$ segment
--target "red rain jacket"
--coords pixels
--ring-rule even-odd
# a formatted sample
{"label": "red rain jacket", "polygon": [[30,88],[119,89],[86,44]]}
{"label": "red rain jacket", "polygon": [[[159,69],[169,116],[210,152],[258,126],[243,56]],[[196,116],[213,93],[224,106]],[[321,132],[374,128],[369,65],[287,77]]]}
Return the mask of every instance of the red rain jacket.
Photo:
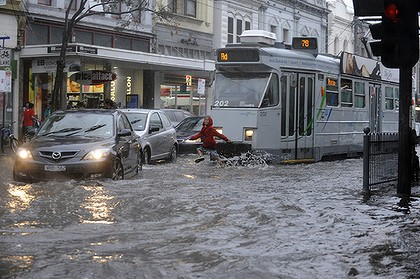
{"label": "red rain jacket", "polygon": [[207,127],[203,122],[203,126],[199,133],[196,134],[190,137],[191,140],[201,138],[203,148],[214,149],[216,149],[216,141],[214,137],[217,137],[222,139],[226,141],[230,141],[227,137],[222,134],[218,133],[214,127],[213,126],[213,122],[212,118],[208,116],[209,120]]}

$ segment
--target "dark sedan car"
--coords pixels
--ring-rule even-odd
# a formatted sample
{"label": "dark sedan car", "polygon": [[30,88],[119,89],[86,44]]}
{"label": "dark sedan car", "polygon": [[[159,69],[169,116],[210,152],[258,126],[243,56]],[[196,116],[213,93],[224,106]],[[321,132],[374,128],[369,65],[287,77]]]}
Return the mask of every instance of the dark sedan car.
{"label": "dark sedan car", "polygon": [[[177,134],[178,146],[179,153],[197,153],[196,149],[202,144],[200,139],[192,140],[188,139],[193,135],[197,134],[202,128],[205,116],[195,116],[186,118],[179,123],[175,128]],[[218,153],[226,157],[238,156],[245,152],[250,151],[251,149],[249,144],[240,143],[228,144],[220,139],[216,138],[217,145],[217,149]]]}
{"label": "dark sedan car", "polygon": [[175,128],[177,137],[179,153],[195,153],[197,148],[201,145],[201,139],[193,140],[189,140],[189,137],[197,133],[201,130],[205,116],[194,116],[183,119]]}
{"label": "dark sedan car", "polygon": [[99,109],[97,110],[74,110],[58,111],[54,113],[45,121],[31,141],[21,146],[17,151],[13,173],[14,181],[31,181],[65,179],[77,179],[102,178],[123,179],[128,174],[137,175],[142,168],[141,148],[139,137],[132,128],[125,114],[119,111]]}

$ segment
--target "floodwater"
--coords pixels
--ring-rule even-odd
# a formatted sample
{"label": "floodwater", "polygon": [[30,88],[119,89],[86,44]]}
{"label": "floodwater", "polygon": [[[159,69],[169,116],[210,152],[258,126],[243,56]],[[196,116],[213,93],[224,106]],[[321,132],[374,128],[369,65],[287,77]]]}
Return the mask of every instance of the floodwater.
{"label": "floodwater", "polygon": [[[377,188],[366,202],[362,193],[362,159],[292,165],[267,165],[260,162],[233,166],[221,166],[208,160],[195,164],[193,155],[180,156],[176,164],[166,163],[145,166],[140,177],[123,181],[46,182],[30,184],[14,183],[11,176],[11,158],[2,157],[2,179],[0,186],[0,278],[250,278],[420,278],[420,268],[418,261],[420,254],[420,202],[416,197],[402,206],[394,187]],[[418,192],[417,185],[411,192]]]}

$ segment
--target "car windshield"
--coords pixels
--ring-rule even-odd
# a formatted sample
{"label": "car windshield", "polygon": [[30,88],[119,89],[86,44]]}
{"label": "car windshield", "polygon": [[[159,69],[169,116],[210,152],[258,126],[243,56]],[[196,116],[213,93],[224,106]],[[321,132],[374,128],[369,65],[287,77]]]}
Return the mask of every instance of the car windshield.
{"label": "car windshield", "polygon": [[146,125],[147,113],[126,113],[127,116],[132,126],[135,131],[142,131],[144,130]]}
{"label": "car windshield", "polygon": [[187,118],[181,122],[176,128],[177,131],[199,131],[201,130],[204,118]]}
{"label": "car windshield", "polygon": [[42,126],[38,133],[38,136],[68,136],[66,137],[75,136],[89,136],[106,138],[112,136],[114,132],[113,125],[113,116],[110,114],[84,113],[57,113],[50,116]]}

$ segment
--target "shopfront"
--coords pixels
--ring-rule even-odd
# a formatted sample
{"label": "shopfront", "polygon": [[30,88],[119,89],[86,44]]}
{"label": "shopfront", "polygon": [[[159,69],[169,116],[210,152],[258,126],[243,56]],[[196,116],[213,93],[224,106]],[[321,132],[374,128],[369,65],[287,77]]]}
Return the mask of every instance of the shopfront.
{"label": "shopfront", "polygon": [[[102,47],[82,46],[75,43],[74,52],[70,51],[66,57],[65,78],[65,86],[68,108],[75,108],[80,107],[93,108],[100,107],[105,99],[109,98],[115,102],[118,107],[146,108],[182,107],[197,114],[205,108],[205,93],[198,94],[198,79],[203,80],[209,77],[214,68],[214,61],[203,61],[146,53]],[[21,72],[23,84],[22,85],[20,107],[29,102],[35,104],[35,112],[41,120],[51,99],[56,73],[56,61],[58,57],[58,52],[45,54],[52,47],[30,46],[23,49],[20,54],[22,68]],[[75,74],[87,71],[106,71],[116,75],[114,80],[100,84],[79,83],[73,78]],[[192,75],[192,81],[188,86],[184,80],[187,75]],[[176,73],[178,80],[174,80],[172,73]]]}

